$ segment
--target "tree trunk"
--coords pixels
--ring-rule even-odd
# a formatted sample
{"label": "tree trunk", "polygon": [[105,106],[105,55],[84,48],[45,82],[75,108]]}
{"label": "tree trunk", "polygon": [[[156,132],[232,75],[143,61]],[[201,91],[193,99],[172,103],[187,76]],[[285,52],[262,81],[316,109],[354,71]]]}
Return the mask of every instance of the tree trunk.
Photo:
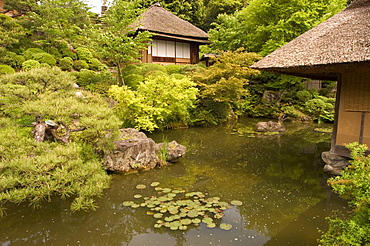
{"label": "tree trunk", "polygon": [[[76,129],[71,129],[66,125],[64,123],[60,122],[57,124],[50,125],[44,122],[41,122],[41,117],[37,116],[39,117],[36,117],[36,122],[33,123],[34,127],[33,131],[32,132],[34,137],[34,141],[39,142],[48,141],[46,140],[53,141],[59,141],[64,143],[68,143],[69,141],[70,134],[71,132],[82,131],[86,129],[86,127],[84,127]],[[65,129],[65,135],[61,136],[57,133],[58,129],[64,127]]]}

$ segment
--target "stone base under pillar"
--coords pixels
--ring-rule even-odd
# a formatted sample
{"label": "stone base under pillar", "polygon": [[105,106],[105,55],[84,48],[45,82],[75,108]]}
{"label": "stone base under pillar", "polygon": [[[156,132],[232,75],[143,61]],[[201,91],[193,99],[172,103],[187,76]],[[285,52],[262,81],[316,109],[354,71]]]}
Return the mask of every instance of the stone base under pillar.
{"label": "stone base under pillar", "polygon": [[324,167],[324,172],[327,172],[333,175],[340,175],[341,171],[346,167],[349,165],[350,158],[337,155],[338,154],[333,154],[328,151],[322,153],[322,159],[326,164]]}

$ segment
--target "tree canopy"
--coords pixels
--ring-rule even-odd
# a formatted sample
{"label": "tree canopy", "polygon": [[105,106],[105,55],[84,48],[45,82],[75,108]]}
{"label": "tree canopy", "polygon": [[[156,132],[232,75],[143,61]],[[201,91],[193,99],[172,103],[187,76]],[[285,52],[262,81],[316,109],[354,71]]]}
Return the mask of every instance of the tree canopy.
{"label": "tree canopy", "polygon": [[235,50],[240,47],[244,47],[246,51],[253,52],[257,52],[263,55],[267,55],[278,48],[332,16],[344,8],[346,3],[346,0],[337,0],[333,1],[325,0],[310,1],[298,0],[291,1],[281,0],[252,0],[248,6],[230,15],[226,14],[220,14],[214,24],[214,28],[209,31],[210,39],[214,42],[210,46],[212,50]]}

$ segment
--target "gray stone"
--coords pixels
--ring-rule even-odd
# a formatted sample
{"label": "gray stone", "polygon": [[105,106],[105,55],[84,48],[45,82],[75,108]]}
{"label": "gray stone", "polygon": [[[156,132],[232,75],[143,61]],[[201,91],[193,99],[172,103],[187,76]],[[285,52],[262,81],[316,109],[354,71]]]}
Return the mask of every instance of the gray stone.
{"label": "gray stone", "polygon": [[286,131],[286,129],[281,123],[270,121],[266,122],[258,122],[256,125],[256,131],[263,132],[282,132]]}
{"label": "gray stone", "polygon": [[340,175],[340,173],[343,169],[349,165],[350,158],[337,155],[337,154],[330,153],[329,151],[325,152],[322,152],[322,159],[326,164],[324,167],[324,171],[334,175]]}
{"label": "gray stone", "polygon": [[[174,163],[178,161],[186,152],[186,147],[182,145],[178,144],[175,140],[166,144],[166,161],[169,162]],[[163,143],[158,143],[160,144],[156,144],[156,148],[158,153],[163,149]]]}
{"label": "gray stone", "polygon": [[160,157],[160,151],[163,147],[163,143],[157,144],[152,139],[147,137],[144,133],[132,128],[120,129],[120,140],[115,142],[116,148],[113,152],[106,155],[105,157],[104,166],[106,170],[125,173],[141,170],[147,170],[155,168],[155,167],[167,165],[167,162],[177,162],[179,158],[183,156],[186,151],[186,147],[179,144],[175,141],[168,143],[166,147],[166,160],[162,160]]}

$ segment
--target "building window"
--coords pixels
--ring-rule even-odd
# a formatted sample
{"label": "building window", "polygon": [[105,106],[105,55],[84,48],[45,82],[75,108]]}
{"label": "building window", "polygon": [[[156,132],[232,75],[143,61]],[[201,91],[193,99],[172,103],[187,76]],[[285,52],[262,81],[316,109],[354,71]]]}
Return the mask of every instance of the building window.
{"label": "building window", "polygon": [[190,44],[188,43],[177,42],[176,45],[176,57],[181,58],[185,58],[190,59]]}
{"label": "building window", "polygon": [[181,58],[185,58],[190,59],[190,44],[188,43],[171,41],[161,40],[153,40],[152,42],[153,46],[151,47],[151,51],[147,52],[150,54],[151,53],[153,57],[164,57]]}

